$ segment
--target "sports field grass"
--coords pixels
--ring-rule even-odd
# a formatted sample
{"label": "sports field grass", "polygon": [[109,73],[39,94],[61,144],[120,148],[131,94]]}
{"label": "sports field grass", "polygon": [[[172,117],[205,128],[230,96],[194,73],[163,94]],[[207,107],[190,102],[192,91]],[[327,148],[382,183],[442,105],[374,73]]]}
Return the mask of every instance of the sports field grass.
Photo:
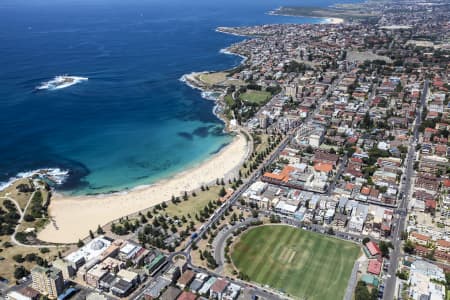
{"label": "sports field grass", "polygon": [[260,105],[267,103],[271,96],[272,95],[268,92],[264,91],[252,90],[247,90],[246,92],[240,95],[240,97],[243,101]]}
{"label": "sports field grass", "polygon": [[320,300],[324,299],[331,300],[342,300],[344,295],[354,263],[360,253],[360,248],[354,244],[318,234],[287,226],[277,225],[270,225],[253,228],[243,234],[232,251],[232,261],[239,270],[249,276],[250,280],[266,285],[284,292],[296,299]]}

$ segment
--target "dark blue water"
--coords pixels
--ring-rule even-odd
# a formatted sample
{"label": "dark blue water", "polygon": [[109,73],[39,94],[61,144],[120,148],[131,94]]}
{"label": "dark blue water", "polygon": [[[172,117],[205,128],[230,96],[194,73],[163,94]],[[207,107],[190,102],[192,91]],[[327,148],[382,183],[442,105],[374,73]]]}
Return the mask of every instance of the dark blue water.
{"label": "dark blue water", "polygon": [[[284,5],[328,5],[330,1],[221,0],[217,1],[143,0],[85,0],[77,1],[63,0],[1,0],[0,5],[0,131],[0,181],[5,181],[19,172],[41,168],[60,168],[70,170],[70,179],[60,188],[73,193],[93,193],[117,190],[155,181],[202,161],[232,139],[223,132],[223,124],[212,113],[214,103],[201,98],[200,92],[192,89],[178,80],[182,75],[194,71],[227,69],[238,64],[241,59],[235,56],[220,54],[218,50],[242,39],[213,31],[218,26],[233,26],[270,23],[319,23],[321,19],[277,17],[264,14],[269,10]],[[60,90],[35,92],[34,87],[61,74],[89,77],[88,81]]]}

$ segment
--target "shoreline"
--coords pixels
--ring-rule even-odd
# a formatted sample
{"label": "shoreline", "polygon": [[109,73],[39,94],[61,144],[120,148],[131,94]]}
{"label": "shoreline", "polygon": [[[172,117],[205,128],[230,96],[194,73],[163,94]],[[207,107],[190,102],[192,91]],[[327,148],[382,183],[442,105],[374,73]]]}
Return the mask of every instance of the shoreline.
{"label": "shoreline", "polygon": [[[224,132],[230,132],[228,125],[229,123],[227,119],[221,115],[219,111],[223,105],[222,99],[226,89],[214,89],[210,87],[205,83],[200,80],[199,76],[203,74],[208,74],[213,72],[210,71],[204,71],[200,72],[192,72],[188,74],[183,75],[180,79],[186,85],[193,89],[201,91],[201,97],[208,101],[214,101],[214,106],[212,112],[218,119],[224,123]],[[214,93],[218,93],[219,95],[217,98],[210,95]]]}
{"label": "shoreline", "polygon": [[150,185],[141,185],[129,190],[115,193],[86,196],[69,196],[59,193],[53,195],[49,208],[49,214],[53,221],[41,230],[37,236],[39,240],[52,243],[74,243],[87,236],[90,230],[95,231],[98,225],[102,226],[110,222],[153,206],[170,200],[172,196],[180,196],[185,191],[190,192],[197,189],[202,185],[208,185],[215,182],[217,178],[227,179],[237,177],[237,173],[242,163],[247,159],[249,150],[248,143],[244,135],[239,133],[234,140],[210,158],[200,164],[166,179]]}
{"label": "shoreline", "polygon": [[324,20],[323,21],[318,23],[319,24],[329,24],[334,25],[343,24],[345,21],[345,19],[336,17],[328,17],[310,16],[306,16],[290,14],[283,14],[278,12],[280,8],[267,12],[268,15],[276,16],[293,17],[320,19]]}
{"label": "shoreline", "polygon": [[[226,91],[225,87],[215,88],[200,79],[199,75],[213,73],[212,71],[186,73],[179,80],[191,87],[201,91],[201,96],[206,100],[216,102],[212,113],[225,124],[224,131],[238,133],[231,142],[207,159],[194,166],[165,179],[160,180],[153,184],[137,186],[131,189],[110,193],[104,193],[96,195],[71,196],[56,192],[53,196],[48,211],[52,221],[37,234],[38,239],[45,242],[66,244],[73,243],[87,236],[90,230],[95,230],[98,225],[102,226],[121,218],[170,200],[172,196],[180,196],[185,192],[191,192],[198,189],[203,185],[209,185],[219,178],[226,180],[237,178],[240,167],[250,155],[251,148],[245,135],[239,131],[233,131],[228,128],[229,121],[219,112],[223,106],[223,96]],[[248,58],[230,51],[226,48],[219,51],[228,55],[236,55],[243,58],[240,64],[226,71],[231,70],[244,64]],[[211,97],[211,93],[219,93],[219,97]]]}
{"label": "shoreline", "polygon": [[[229,130],[228,121],[220,112],[223,105],[223,97],[227,87],[215,88],[199,78],[201,74],[215,73],[211,71],[202,71],[183,75],[180,80],[192,88],[200,90],[203,99],[216,102],[212,112],[217,118],[224,122],[225,126],[224,131],[238,133],[231,142],[210,157],[187,169],[148,185],[139,185],[132,188],[108,193],[101,193],[93,195],[74,195],[66,194],[55,189],[48,210],[49,215],[52,221],[37,233],[37,238],[44,242],[63,244],[70,244],[86,237],[90,230],[95,231],[98,225],[102,226],[121,218],[170,200],[172,196],[181,196],[185,191],[190,192],[198,189],[203,185],[209,185],[216,182],[217,178],[231,179],[238,176],[240,167],[250,155],[250,143],[242,132]],[[238,65],[225,71],[232,70],[244,64],[248,58],[242,55],[231,52],[227,48],[220,49],[220,53],[239,56],[243,59]],[[212,93],[219,93],[218,97],[211,96]],[[13,178],[8,185],[20,178]]]}

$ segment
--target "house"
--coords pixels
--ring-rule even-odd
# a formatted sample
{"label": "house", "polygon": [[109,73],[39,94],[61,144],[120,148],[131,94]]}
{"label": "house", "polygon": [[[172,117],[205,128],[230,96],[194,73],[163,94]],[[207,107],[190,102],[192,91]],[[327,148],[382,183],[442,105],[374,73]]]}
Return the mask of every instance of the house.
{"label": "house", "polygon": [[322,150],[316,150],[314,154],[314,157],[313,162],[316,163],[328,163],[334,165],[332,166],[336,166],[338,163],[339,159],[339,155],[326,152]]}
{"label": "house", "polygon": [[198,293],[202,295],[209,294],[211,288],[217,280],[217,278],[215,277],[210,277],[203,285],[199,291]]}
{"label": "house", "polygon": [[175,300],[181,294],[181,290],[178,288],[173,286],[169,286],[162,294],[160,297],[160,300]]}
{"label": "house", "polygon": [[417,233],[418,232],[412,232],[409,237],[409,238],[412,242],[422,246],[427,246],[431,239],[429,236]]}
{"label": "house", "polygon": [[212,286],[211,287],[210,292],[210,296],[211,298],[221,300],[225,292],[227,287],[228,287],[229,283],[227,280],[221,278],[217,280],[216,280]]}
{"label": "house", "polygon": [[223,295],[222,299],[227,300],[235,300],[238,296],[240,292],[241,288],[241,287],[235,284],[231,283],[230,284],[227,288],[224,295]]}
{"label": "house", "polygon": [[450,252],[450,242],[442,239],[440,239],[436,241],[436,249],[443,252]]}
{"label": "house", "polygon": [[414,247],[414,251],[416,255],[422,256],[426,256],[430,254],[432,251],[433,250],[426,247],[419,245],[415,245]]}
{"label": "house", "polygon": [[329,174],[331,173],[333,169],[333,165],[328,163],[317,163],[315,164],[314,165],[314,169],[316,172],[320,172],[324,173]]}
{"label": "house", "polygon": [[436,209],[437,205],[437,204],[436,200],[430,199],[429,199],[425,201],[425,211],[427,212],[434,213]]}
{"label": "house", "polygon": [[178,296],[178,300],[194,300],[198,297],[194,293],[186,291],[183,291],[179,297]]}
{"label": "house", "polygon": [[185,289],[193,280],[195,276],[195,274],[194,272],[190,270],[187,270],[183,273],[182,273],[178,281],[178,285],[181,289]]}
{"label": "house", "polygon": [[145,300],[151,300],[159,298],[162,292],[170,283],[170,281],[161,277],[158,277],[157,279],[151,282],[149,286],[144,292],[144,296]]}

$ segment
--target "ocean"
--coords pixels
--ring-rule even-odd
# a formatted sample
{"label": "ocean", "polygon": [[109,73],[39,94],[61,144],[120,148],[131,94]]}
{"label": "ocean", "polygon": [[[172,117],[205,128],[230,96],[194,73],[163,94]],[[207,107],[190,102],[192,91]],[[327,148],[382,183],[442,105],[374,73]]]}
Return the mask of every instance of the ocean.
{"label": "ocean", "polygon": [[[282,5],[331,5],[329,0],[308,1],[244,0],[211,1],[151,0],[1,0],[0,5],[0,132],[0,182],[7,182],[21,172],[45,168],[56,168],[69,171],[69,177],[57,189],[70,194],[91,194],[112,192],[158,181],[203,161],[229,143],[233,137],[223,132],[224,125],[213,113],[214,102],[201,97],[201,92],[191,88],[180,80],[182,75],[195,71],[228,69],[240,63],[241,57],[223,54],[218,51],[244,38],[214,32],[217,26],[238,26],[271,23],[319,23],[322,19],[270,16],[265,13]],[[66,75],[85,77],[89,79],[63,89],[35,89],[56,76]]]}

